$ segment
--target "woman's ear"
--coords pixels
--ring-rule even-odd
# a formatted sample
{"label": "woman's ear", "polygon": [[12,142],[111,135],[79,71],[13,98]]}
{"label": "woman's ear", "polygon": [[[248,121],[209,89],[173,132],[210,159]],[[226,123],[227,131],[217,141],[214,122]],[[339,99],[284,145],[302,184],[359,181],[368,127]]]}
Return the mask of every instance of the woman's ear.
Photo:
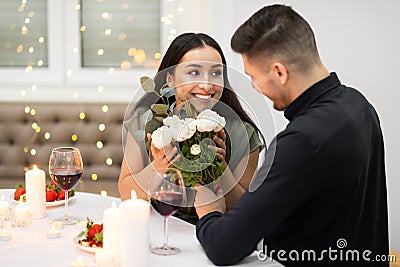
{"label": "woman's ear", "polygon": [[166,78],[166,82],[169,88],[170,87],[174,87],[174,81],[173,77],[171,73],[167,72]]}

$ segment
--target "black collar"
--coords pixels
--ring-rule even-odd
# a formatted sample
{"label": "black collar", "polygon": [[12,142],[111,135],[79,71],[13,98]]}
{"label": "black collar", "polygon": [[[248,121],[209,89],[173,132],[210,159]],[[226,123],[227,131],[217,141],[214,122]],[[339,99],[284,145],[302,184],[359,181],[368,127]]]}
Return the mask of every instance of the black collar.
{"label": "black collar", "polygon": [[306,90],[299,96],[288,106],[284,112],[284,116],[290,121],[291,121],[296,117],[304,112],[315,99],[327,92],[332,90],[340,85],[340,82],[335,72],[331,72],[329,76],[321,80],[314,84]]}

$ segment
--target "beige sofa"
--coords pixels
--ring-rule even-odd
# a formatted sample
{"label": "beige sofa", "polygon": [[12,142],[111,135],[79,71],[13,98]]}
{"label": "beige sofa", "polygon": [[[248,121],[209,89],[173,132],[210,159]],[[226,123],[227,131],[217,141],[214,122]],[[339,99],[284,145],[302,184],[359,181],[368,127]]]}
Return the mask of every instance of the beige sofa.
{"label": "beige sofa", "polygon": [[[14,103],[2,102],[0,106],[0,188],[5,186],[5,181],[11,180],[11,184],[24,183],[24,172],[35,164],[47,172],[49,156],[52,148],[59,146],[75,146],[80,149],[84,163],[83,181],[91,181],[97,175],[97,183],[107,182],[115,185],[116,189],[123,154],[122,143],[122,123],[127,105],[127,103],[73,103]],[[103,146],[99,148],[98,140],[102,142]],[[101,132],[101,124],[106,128]],[[47,173],[47,179],[50,179]]]}

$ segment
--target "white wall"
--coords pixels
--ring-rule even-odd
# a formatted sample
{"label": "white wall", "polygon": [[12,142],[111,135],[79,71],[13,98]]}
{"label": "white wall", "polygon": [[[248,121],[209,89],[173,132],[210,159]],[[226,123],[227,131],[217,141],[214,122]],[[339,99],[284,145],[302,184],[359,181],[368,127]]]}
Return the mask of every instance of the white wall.
{"label": "white wall", "polygon": [[[400,202],[400,168],[398,152],[400,152],[400,128],[397,107],[400,96],[400,88],[397,75],[400,70],[398,66],[400,59],[400,17],[397,12],[400,8],[400,1],[396,0],[368,1],[356,0],[317,1],[313,0],[291,1],[279,1],[291,6],[309,21],[315,33],[322,60],[330,71],[336,71],[342,83],[359,89],[372,103],[380,116],[386,148],[386,165],[389,200],[390,234],[390,245],[393,249],[400,250],[400,211],[398,206]],[[211,24],[212,28],[211,32],[222,45],[232,66],[242,70],[241,56],[232,53],[229,46],[230,38],[237,27],[262,6],[274,3],[265,1],[253,0],[219,0],[214,12]],[[287,123],[282,116],[274,113],[279,130]],[[233,8],[228,8],[229,3],[233,3]],[[221,14],[225,8],[228,12]]]}

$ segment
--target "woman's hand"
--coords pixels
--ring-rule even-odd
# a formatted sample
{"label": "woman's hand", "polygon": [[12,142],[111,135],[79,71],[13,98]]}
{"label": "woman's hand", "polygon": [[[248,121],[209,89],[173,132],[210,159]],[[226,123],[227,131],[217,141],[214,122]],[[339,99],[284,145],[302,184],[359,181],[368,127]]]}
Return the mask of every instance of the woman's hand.
{"label": "woman's hand", "polygon": [[[151,151],[153,158],[152,166],[158,171],[161,172],[162,169],[166,169],[167,168],[177,160],[180,158],[180,154],[177,154],[177,147],[174,147],[170,144],[161,149],[157,149],[152,143],[151,146]],[[146,135],[151,142],[151,134]]]}
{"label": "woman's hand", "polygon": [[223,129],[219,133],[219,137],[217,133],[213,138],[213,142],[214,141],[216,145],[215,147],[210,145],[209,148],[210,149],[215,149],[217,158],[223,162],[225,166],[227,165],[226,160],[226,135]]}

